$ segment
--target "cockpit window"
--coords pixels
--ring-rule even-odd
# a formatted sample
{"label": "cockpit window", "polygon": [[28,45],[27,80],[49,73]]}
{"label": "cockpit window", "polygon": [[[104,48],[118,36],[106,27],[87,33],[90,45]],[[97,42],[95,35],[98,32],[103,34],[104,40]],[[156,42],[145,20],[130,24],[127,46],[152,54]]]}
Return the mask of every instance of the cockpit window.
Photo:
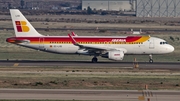
{"label": "cockpit window", "polygon": [[169,44],[166,42],[160,42],[161,45],[165,44]]}

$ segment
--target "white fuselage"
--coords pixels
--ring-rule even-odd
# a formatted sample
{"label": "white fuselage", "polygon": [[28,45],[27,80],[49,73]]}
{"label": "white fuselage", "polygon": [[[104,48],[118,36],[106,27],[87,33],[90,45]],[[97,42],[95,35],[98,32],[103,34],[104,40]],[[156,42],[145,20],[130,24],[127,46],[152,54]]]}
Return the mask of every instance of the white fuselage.
{"label": "white fuselage", "polygon": [[[164,54],[169,53],[173,51],[174,51],[174,47],[168,44],[167,44],[165,40],[159,38],[151,37],[150,39],[140,44],[108,44],[108,42],[103,43],[99,44],[82,44],[83,45],[87,45],[98,47],[112,48],[119,49],[125,49],[125,54]],[[77,46],[67,43],[69,44],[63,43],[64,44],[55,43],[47,44],[43,42],[45,40],[42,38],[38,40],[44,40],[39,42],[41,43],[39,44],[21,43],[19,45],[35,49],[43,51],[56,53],[61,54],[81,54],[81,49]],[[47,37],[49,36],[46,36],[43,38]],[[87,53],[86,55],[88,55]]]}

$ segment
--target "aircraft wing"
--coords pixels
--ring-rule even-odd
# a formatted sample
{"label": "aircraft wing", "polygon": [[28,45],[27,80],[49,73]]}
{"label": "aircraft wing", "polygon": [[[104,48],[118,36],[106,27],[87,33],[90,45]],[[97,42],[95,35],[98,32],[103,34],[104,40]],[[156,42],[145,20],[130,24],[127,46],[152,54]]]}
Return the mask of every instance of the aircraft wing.
{"label": "aircraft wing", "polygon": [[71,32],[72,36],[79,36],[73,32]]}
{"label": "aircraft wing", "polygon": [[117,50],[114,48],[104,46],[100,46],[88,45],[82,45],[76,42],[76,41],[69,33],[68,35],[74,45],[78,46],[83,49],[83,48],[90,51],[104,51]]}

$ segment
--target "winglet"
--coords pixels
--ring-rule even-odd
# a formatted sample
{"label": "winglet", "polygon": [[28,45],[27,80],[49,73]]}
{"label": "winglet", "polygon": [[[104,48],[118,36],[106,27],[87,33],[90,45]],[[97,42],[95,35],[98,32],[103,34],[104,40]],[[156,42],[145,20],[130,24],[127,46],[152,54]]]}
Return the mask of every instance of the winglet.
{"label": "winglet", "polygon": [[74,38],[69,34],[68,35],[74,45],[78,45],[78,44]]}
{"label": "winglet", "polygon": [[73,32],[71,32],[72,36],[76,36],[78,35]]}

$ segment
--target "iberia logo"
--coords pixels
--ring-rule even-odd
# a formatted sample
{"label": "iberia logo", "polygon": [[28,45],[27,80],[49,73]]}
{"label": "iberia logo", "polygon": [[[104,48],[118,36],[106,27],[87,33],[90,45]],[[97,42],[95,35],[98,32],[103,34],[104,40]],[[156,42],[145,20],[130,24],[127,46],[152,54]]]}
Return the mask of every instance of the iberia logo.
{"label": "iberia logo", "polygon": [[18,32],[29,32],[30,29],[29,28],[27,25],[26,21],[15,21],[16,27]]}

